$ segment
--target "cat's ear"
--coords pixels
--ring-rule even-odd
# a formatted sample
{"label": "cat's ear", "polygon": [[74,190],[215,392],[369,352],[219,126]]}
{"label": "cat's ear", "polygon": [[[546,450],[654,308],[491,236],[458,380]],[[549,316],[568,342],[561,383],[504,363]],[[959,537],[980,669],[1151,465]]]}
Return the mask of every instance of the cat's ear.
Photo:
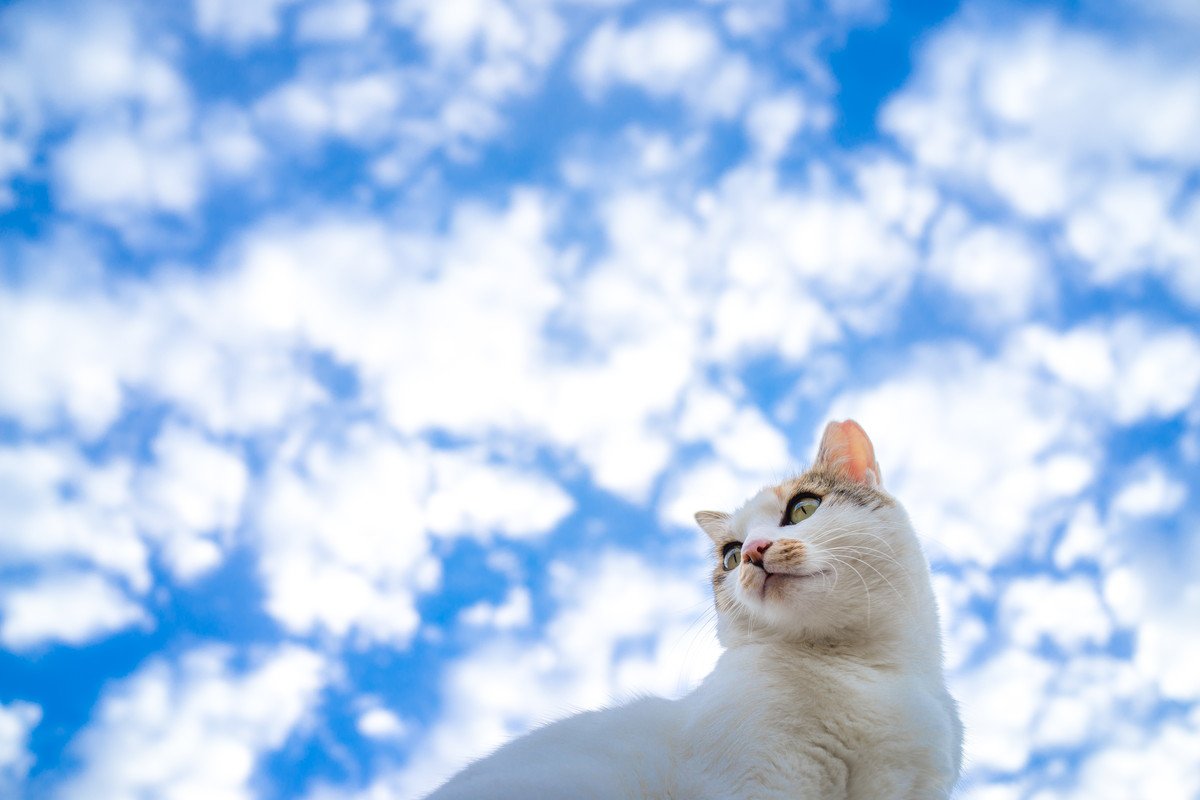
{"label": "cat's ear", "polygon": [[700,528],[715,542],[721,545],[728,537],[730,515],[724,512],[708,511],[700,511],[695,514],[695,519]]}
{"label": "cat's ear", "polygon": [[854,481],[874,487],[880,487],[882,483],[880,469],[876,461],[872,444],[866,433],[858,423],[852,420],[847,420],[840,422],[830,422],[826,427],[818,452],[816,466],[842,475]]}

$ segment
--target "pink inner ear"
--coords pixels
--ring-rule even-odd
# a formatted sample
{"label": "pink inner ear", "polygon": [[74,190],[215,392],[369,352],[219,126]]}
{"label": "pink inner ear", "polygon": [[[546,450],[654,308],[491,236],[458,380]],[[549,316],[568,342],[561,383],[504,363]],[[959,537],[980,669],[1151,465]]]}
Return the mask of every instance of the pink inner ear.
{"label": "pink inner ear", "polygon": [[874,486],[881,485],[881,472],[876,462],[872,444],[866,433],[858,423],[852,420],[847,420],[842,422],[830,422],[826,427],[817,456],[818,465],[843,474],[855,481]]}

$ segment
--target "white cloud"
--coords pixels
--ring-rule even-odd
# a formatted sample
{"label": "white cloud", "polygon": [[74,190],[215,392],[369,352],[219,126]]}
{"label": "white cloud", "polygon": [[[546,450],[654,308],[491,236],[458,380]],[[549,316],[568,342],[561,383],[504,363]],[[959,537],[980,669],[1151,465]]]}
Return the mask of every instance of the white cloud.
{"label": "white cloud", "polygon": [[[659,315],[660,302],[686,278],[686,263],[674,254],[672,271],[655,262],[662,230],[650,244],[636,235],[646,228],[623,209],[614,209],[615,255],[592,271],[594,278],[577,296],[582,307],[569,306],[558,277],[571,267],[566,257],[550,246],[551,212],[541,196],[521,192],[501,211],[467,205],[457,211],[444,237],[402,236],[373,223],[333,220],[269,230],[250,237],[238,254],[239,267],[221,293],[222,336],[255,321],[247,336],[297,337],[358,369],[367,399],[378,403],[393,426],[408,435],[438,428],[481,439],[497,431],[523,434],[577,454],[601,486],[634,498],[643,497],[670,455],[669,438],[651,420],[669,415],[695,364],[694,312]],[[573,361],[554,351],[543,334],[552,319],[589,339],[591,358]],[[345,265],[339,273],[329,272],[328,264]]]}
{"label": "white cloud", "polygon": [[203,36],[220,41],[234,47],[242,47],[257,42],[274,38],[279,34],[281,12],[294,0],[194,0],[196,27]]}
{"label": "white cloud", "polygon": [[659,504],[659,519],[663,524],[686,528],[695,528],[694,515],[699,510],[722,510],[731,511],[739,507],[751,493],[767,483],[762,473],[747,475],[738,472],[727,463],[713,459],[700,461],[671,476],[663,491]]}
{"label": "white cloud", "polygon": [[[161,273],[148,281],[125,279],[104,292],[88,287],[65,289],[52,283],[0,293],[0,301],[14,313],[0,316],[11,347],[1,357],[13,388],[0,403],[31,428],[51,427],[62,416],[91,435],[100,435],[120,414],[127,390],[172,403],[178,414],[215,433],[247,433],[292,424],[308,409],[329,399],[298,356],[308,350],[324,351],[357,372],[364,403],[382,410],[396,428],[413,435],[438,428],[481,439],[503,428],[573,452],[589,467],[600,486],[642,498],[670,456],[670,436],[656,419],[668,419],[697,362],[696,307],[678,303],[670,316],[658,313],[673,292],[696,292],[674,241],[663,241],[661,229],[648,243],[634,206],[614,205],[610,220],[616,244],[611,258],[599,265],[578,309],[568,305],[558,277],[572,268],[567,256],[550,246],[551,211],[539,195],[520,193],[502,210],[465,206],[455,214],[446,235],[397,233],[376,222],[332,217],[265,225],[221,258],[229,266],[210,274]],[[543,333],[553,316],[589,339],[595,358],[572,362],[552,350]],[[685,247],[700,247],[691,225],[678,228]],[[79,259],[75,252],[63,250],[68,266]],[[671,259],[675,267],[664,272],[660,255]]]}
{"label": "white cloud", "polygon": [[1140,580],[1157,584],[1144,592],[1152,598],[1146,605],[1137,628],[1137,644],[1133,662],[1139,671],[1155,680],[1162,697],[1187,702],[1194,702],[1200,698],[1200,676],[1192,667],[1200,656],[1200,640],[1195,635],[1196,619],[1200,618],[1200,583],[1195,580],[1167,580],[1164,575],[1145,574]]}
{"label": "white cloud", "polygon": [[[0,336],[11,345],[0,350],[0,368],[6,376],[5,392],[0,393],[0,411],[15,418],[31,429],[51,428],[62,414],[90,437],[100,434],[119,412],[123,398],[119,372],[122,360],[121,349],[112,347],[113,340],[96,335],[102,331],[117,333],[128,323],[107,298],[91,296],[89,292],[49,292],[32,286],[21,292],[0,287]],[[95,263],[70,243],[57,248],[58,252],[36,252],[29,257],[52,269],[60,259],[82,276]]]}
{"label": "white cloud", "polygon": [[134,625],[150,626],[152,622],[140,605],[130,600],[122,590],[97,574],[76,572],[44,573],[32,581],[7,585],[0,593],[0,641],[10,650],[27,650],[51,643],[63,643],[77,647]]}
{"label": "white cloud", "polygon": [[1043,576],[1016,579],[1005,587],[999,609],[1000,617],[1015,643],[1027,649],[1035,649],[1044,636],[1069,652],[1087,644],[1103,645],[1107,641],[1113,626],[1092,581],[1080,576],[1061,580]]}
{"label": "white cloud", "polygon": [[279,748],[293,731],[310,717],[328,677],[328,667],[320,656],[292,645],[255,654],[243,668],[230,650],[216,646],[207,646],[185,653],[177,663],[158,658],[140,667],[137,672],[106,690],[89,725],[72,741],[71,750],[81,761],[81,770],[58,787],[60,798],[132,797],[136,796],[225,798],[231,800],[256,796],[251,780],[260,757]]}
{"label": "white cloud", "polygon": [[1191,408],[1200,386],[1200,337],[1183,327],[1166,328],[1136,317],[1119,317],[1104,325],[1086,325],[1062,333],[1052,332],[1040,327],[1030,327],[1016,337],[1016,346],[1026,353],[1023,357],[1043,365],[1065,384],[1083,392],[1087,403],[1119,423],[1126,424],[1146,418],[1169,418]]}
{"label": "white cloud", "polygon": [[[291,342],[272,339],[255,314],[238,317],[241,300],[228,294],[238,287],[213,276],[186,275],[167,271],[147,281],[130,278],[116,281],[105,291],[86,280],[92,263],[77,245],[68,243],[29,253],[25,260],[39,267],[38,278],[20,291],[0,289],[0,330],[15,346],[3,349],[0,359],[12,388],[0,397],[0,407],[34,430],[50,428],[64,418],[88,438],[98,437],[120,415],[127,390],[140,390],[155,398],[174,403],[178,411],[216,432],[243,431],[276,425],[324,394],[306,372],[298,368]],[[53,278],[54,271],[81,276],[72,282]]]}
{"label": "white cloud", "polygon": [[[1090,158],[1141,158],[1193,163],[1200,154],[1200,80],[1150,49],[1120,45],[1095,34],[1066,29],[1043,15],[996,27],[962,21],[945,28],[927,47],[914,80],[889,102],[883,117],[884,126],[908,144],[922,161],[938,168],[969,169],[976,175],[986,174],[988,131],[1000,130],[1001,145],[1025,145],[1071,167]],[[1143,125],[1145,119],[1155,119],[1156,125]]]}
{"label": "white cloud", "polygon": [[432,51],[436,60],[450,60],[464,58],[473,46],[477,46],[488,56],[514,56],[522,51],[536,61],[543,62],[557,49],[561,34],[559,21],[546,6],[536,3],[499,0],[454,0],[450,2],[430,4],[414,0],[399,0],[394,9],[397,19],[405,24],[413,26],[421,39]]}
{"label": "white cloud", "polygon": [[[373,110],[365,92],[354,98],[331,98],[335,87],[351,85],[368,76],[356,60],[330,76],[329,62],[317,58],[301,67],[302,78],[276,93],[274,99],[288,98],[291,113],[309,129],[336,136],[348,126],[334,124],[335,109],[344,113],[353,104],[359,117],[371,112],[371,120],[387,135],[357,141],[375,144],[396,143],[375,157],[370,172],[374,180],[386,186],[398,184],[415,173],[432,153],[439,152],[454,160],[469,161],[478,155],[479,146],[505,129],[504,106],[509,100],[529,95],[541,85],[545,71],[559,51],[565,31],[554,5],[535,0],[458,0],[435,3],[403,0],[390,4],[390,21],[409,30],[430,57],[423,63],[398,65],[396,81],[403,86],[403,96],[390,102],[391,116]],[[294,147],[294,139],[285,126],[276,139],[281,147]],[[343,21],[353,13],[343,7],[338,13]]]}
{"label": "white cloud", "polygon": [[43,133],[55,127],[68,133],[61,142],[47,148],[55,199],[65,208],[91,214],[129,234],[138,227],[140,216],[152,211],[182,216],[194,210],[206,190],[205,162],[194,136],[195,109],[188,85],[176,69],[162,43],[147,34],[123,4],[88,5],[71,14],[56,13],[50,6],[31,4],[12,11],[5,21],[21,44],[0,59],[0,96],[5,96],[5,112],[14,116],[5,133],[11,140],[0,147],[10,167],[3,172],[23,172],[29,165],[28,156]]}
{"label": "white cloud", "polygon": [[952,694],[965,700],[961,707],[965,732],[965,761],[972,769],[995,770],[1004,772],[1021,770],[1035,748],[1030,738],[1054,669],[1050,663],[1018,649],[1008,649],[966,675],[956,676],[952,681]]}
{"label": "white cloud", "polygon": [[821,110],[810,108],[796,92],[783,93],[754,102],[747,111],[746,129],[762,157],[769,160],[777,159],[784,154],[792,139],[807,125],[821,127],[827,120]]}
{"label": "white cloud", "polygon": [[[90,565],[104,574],[118,576],[138,592],[150,587],[149,551],[137,533],[133,518],[132,467],[118,459],[102,465],[89,465],[71,446],[47,444],[43,445],[26,444],[0,448],[0,505],[6,510],[0,521],[0,549],[4,562],[11,565],[46,566]],[[100,588],[93,582],[92,590],[112,598],[116,590]]]}
{"label": "white cloud", "polygon": [[83,130],[58,149],[54,162],[61,202],[68,209],[100,212],[103,216],[119,223],[128,212],[159,211],[182,215],[192,211],[200,199],[203,189],[203,171],[200,156],[192,142],[173,136],[161,138],[134,131],[94,127]]}
{"label": "white cloud", "polygon": [[1179,481],[1168,477],[1161,466],[1150,463],[1140,463],[1130,469],[1128,481],[1120,485],[1110,504],[1110,513],[1132,517],[1166,516],[1174,513],[1183,505],[1187,495],[1186,487]]}
{"label": "white cloud", "polygon": [[1183,296],[1194,303],[1200,302],[1200,281],[1192,268],[1200,257],[1200,234],[1196,231],[1200,218],[1200,200],[1194,198],[1180,203],[1184,175],[1132,175],[1115,177],[1093,191],[1065,221],[1064,242],[1071,252],[1092,266],[1091,275],[1101,285],[1117,284],[1122,279],[1149,271],[1164,273]]}
{"label": "white cloud", "polygon": [[245,177],[262,167],[267,156],[265,148],[252,129],[248,115],[239,108],[231,106],[218,106],[207,109],[201,121],[200,146],[203,150],[205,161],[220,175]]}
{"label": "white cloud", "polygon": [[425,506],[427,524],[432,530],[445,533],[469,532],[481,537],[493,529],[513,538],[536,537],[551,529],[574,509],[574,502],[558,485],[540,475],[489,462],[482,453],[445,453],[432,453],[425,459],[431,469],[430,493]]}
{"label": "white cloud", "polygon": [[[741,304],[747,313],[729,320],[731,327],[746,326],[749,351],[773,351],[772,337],[755,335],[773,325],[786,357],[801,358],[814,345],[839,338],[837,324],[865,333],[873,333],[891,326],[894,309],[907,292],[918,266],[913,245],[882,207],[866,202],[858,190],[844,190],[819,170],[810,176],[810,185],[800,190],[784,190],[773,171],[749,167],[733,170],[724,177],[703,219],[705,235],[696,251],[704,260],[715,260],[729,277],[726,291],[746,292],[748,301],[762,301],[767,324],[750,319],[750,302]],[[718,333],[718,341],[739,339],[738,333]],[[769,298],[784,297],[784,303]]]}
{"label": "white cloud", "polygon": [[855,165],[855,183],[861,194],[862,201],[883,224],[895,228],[911,240],[919,239],[941,201],[940,192],[927,177],[912,169],[908,164],[889,158],[878,156],[860,159]]}
{"label": "white cloud", "polygon": [[34,762],[34,757],[28,747],[30,734],[33,728],[37,726],[42,716],[41,707],[35,704],[19,700],[6,704],[0,704],[0,790],[13,796],[18,796],[23,781]]}
{"label": "white cloud", "polygon": [[775,473],[786,469],[795,459],[790,455],[787,438],[753,405],[738,405],[727,395],[709,388],[700,388],[689,391],[677,428],[679,436],[686,440],[708,442],[715,454],[736,469],[749,473]]}
{"label": "white cloud", "polygon": [[362,735],[374,739],[393,739],[406,733],[407,727],[394,713],[387,709],[380,707],[373,707],[363,712],[356,721],[356,728]]}
{"label": "white cloud", "polygon": [[1117,737],[1122,728],[1132,723],[1140,725],[1145,723],[1137,718],[1142,712],[1140,706],[1146,696],[1146,682],[1127,661],[1109,657],[1077,654],[1061,664],[1041,705],[1032,739],[1038,748],[1080,748]]}
{"label": "white cloud", "polygon": [[400,133],[399,110],[404,99],[403,78],[399,73],[391,71],[377,71],[340,78],[302,77],[285,84],[257,102],[256,114],[264,124],[278,129],[280,138],[301,135],[312,140],[333,136],[361,144],[370,144]]}
{"label": "white cloud", "polygon": [[1080,769],[1079,782],[1071,796],[1096,800],[1123,800],[1130,797],[1193,797],[1200,793],[1200,764],[1194,756],[1200,746],[1200,727],[1194,713],[1191,720],[1169,721],[1150,732],[1124,731],[1109,744],[1089,754]]}
{"label": "white cloud", "polygon": [[1022,800],[1026,797],[1023,786],[1013,783],[984,785],[978,784],[969,784],[964,786],[961,794],[962,800]]}
{"label": "white cloud", "polygon": [[383,430],[360,429],[347,432],[344,445],[314,444],[291,465],[280,464],[266,482],[255,521],[268,611],[291,630],[305,633],[320,629],[337,635],[404,644],[417,629],[416,594],[432,589],[441,575],[431,549],[431,535],[472,535],[486,540],[493,532],[515,537],[542,535],[572,509],[572,501],[555,484],[540,476],[502,465],[489,464],[481,454],[435,451],[423,445],[396,442]]}
{"label": "white cloud", "polygon": [[169,424],[157,436],[153,445],[155,464],[141,470],[138,482],[139,518],[142,525],[158,542],[167,565],[180,580],[190,580],[213,568],[224,558],[220,544],[241,520],[241,508],[248,484],[248,471],[241,458],[216,445],[197,432]]}
{"label": "white cloud", "polygon": [[749,62],[739,54],[728,51],[713,28],[702,17],[689,14],[662,14],[633,27],[623,29],[610,22],[603,25],[590,36],[576,62],[576,76],[588,94],[596,99],[615,85],[626,84],[635,86],[656,98],[678,97],[701,113],[723,117],[733,116],[743,108],[754,81]]}
{"label": "white cloud", "polygon": [[319,42],[352,40],[362,37],[369,29],[372,19],[372,8],[365,0],[323,0],[304,8],[297,24],[297,38],[302,41],[314,41]]}
{"label": "white cloud", "polygon": [[1188,175],[1200,162],[1200,81],[1194,60],[1186,67],[1168,57],[1169,48],[1152,48],[1133,40],[1120,42],[1098,33],[1072,30],[1043,14],[992,26],[978,14],[965,16],[935,37],[922,55],[914,79],[887,104],[882,115],[882,126],[900,139],[923,165],[956,185],[982,186],[1031,219],[1055,223],[1060,245],[1087,264],[1091,280],[1103,284],[1146,273],[1160,275],[1193,303],[1200,301],[1200,281],[1191,267],[1200,252],[1200,204],[1184,191]]}
{"label": "white cloud", "polygon": [[1102,526],[1095,506],[1088,504],[1080,507],[1072,516],[1068,523],[1063,536],[1054,552],[1054,561],[1059,570],[1065,570],[1082,560],[1088,559],[1097,560],[1105,543],[1106,532]]}
{"label": "white cloud", "polygon": [[37,134],[50,117],[93,117],[125,104],[138,107],[155,127],[186,113],[186,92],[183,82],[165,58],[139,41],[138,31],[127,10],[118,4],[80,6],[75,14],[57,14],[54,9],[39,4],[11,7],[5,10],[5,24],[17,46],[1,55],[0,88],[24,134]]}
{"label": "white cloud", "polygon": [[503,630],[527,626],[531,619],[531,597],[529,591],[523,587],[513,587],[499,605],[482,601],[466,608],[459,614],[459,620],[466,625],[477,627],[487,627]]}
{"label": "white cloud", "polygon": [[1056,280],[1042,251],[1031,244],[1020,231],[970,219],[962,210],[952,208],[943,213],[934,226],[927,268],[929,273],[970,303],[969,319],[994,323],[1023,319],[1038,305],[1044,305],[1053,295]]}
{"label": "white cloud", "polygon": [[[1108,536],[1119,546],[1108,548],[1101,563],[1105,567],[1103,589],[1106,603],[1119,622],[1135,633],[1132,662],[1138,673],[1154,689],[1156,696],[1189,703],[1200,697],[1200,679],[1190,666],[1200,655],[1200,643],[1195,636],[1195,619],[1200,618],[1200,584],[1186,566],[1193,562],[1200,544],[1188,534],[1189,514],[1154,518],[1154,504],[1137,502],[1133,514],[1111,514],[1108,524],[1112,530]],[[1152,477],[1145,485],[1134,489],[1135,494],[1157,495],[1164,490]],[[1180,532],[1164,538],[1162,526],[1165,522],[1168,531],[1178,526]]]}

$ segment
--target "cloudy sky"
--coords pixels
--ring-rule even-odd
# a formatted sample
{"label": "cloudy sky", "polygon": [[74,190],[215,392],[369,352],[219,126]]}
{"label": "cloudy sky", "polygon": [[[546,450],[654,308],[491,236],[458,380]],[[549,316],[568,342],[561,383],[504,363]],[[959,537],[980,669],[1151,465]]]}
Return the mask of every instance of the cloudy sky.
{"label": "cloudy sky", "polygon": [[0,9],[0,795],[57,798],[412,798],[499,742],[540,722],[644,691],[678,697],[707,672],[715,658],[702,536],[689,521],[697,508],[727,509],[810,458],[825,420],[855,416],[874,438],[886,485],[906,504],[927,547],[943,612],[949,674],[969,731],[961,799],[1200,798],[1200,115],[1200,14],[1189,0],[1044,3],[718,0],[690,4],[581,0],[199,0],[183,3],[17,1]]}

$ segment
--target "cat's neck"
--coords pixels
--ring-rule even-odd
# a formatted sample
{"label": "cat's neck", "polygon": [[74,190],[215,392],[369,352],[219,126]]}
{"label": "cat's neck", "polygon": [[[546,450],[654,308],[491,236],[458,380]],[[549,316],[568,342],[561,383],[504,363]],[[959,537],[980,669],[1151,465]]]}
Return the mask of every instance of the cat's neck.
{"label": "cat's neck", "polygon": [[817,636],[806,638],[795,638],[766,634],[760,630],[755,633],[729,632],[723,638],[727,653],[734,654],[739,662],[748,661],[799,667],[815,664],[847,665],[890,670],[909,670],[940,669],[942,648],[935,617],[918,625],[879,624],[859,630],[839,630],[835,636]]}
{"label": "cat's neck", "polygon": [[760,660],[767,663],[800,665],[817,662],[823,663],[850,662],[858,664],[887,667],[903,662],[903,657],[898,655],[894,643],[860,635],[849,635],[835,639],[790,639],[779,637],[748,637],[730,642],[726,652],[736,656],[738,660]]}

